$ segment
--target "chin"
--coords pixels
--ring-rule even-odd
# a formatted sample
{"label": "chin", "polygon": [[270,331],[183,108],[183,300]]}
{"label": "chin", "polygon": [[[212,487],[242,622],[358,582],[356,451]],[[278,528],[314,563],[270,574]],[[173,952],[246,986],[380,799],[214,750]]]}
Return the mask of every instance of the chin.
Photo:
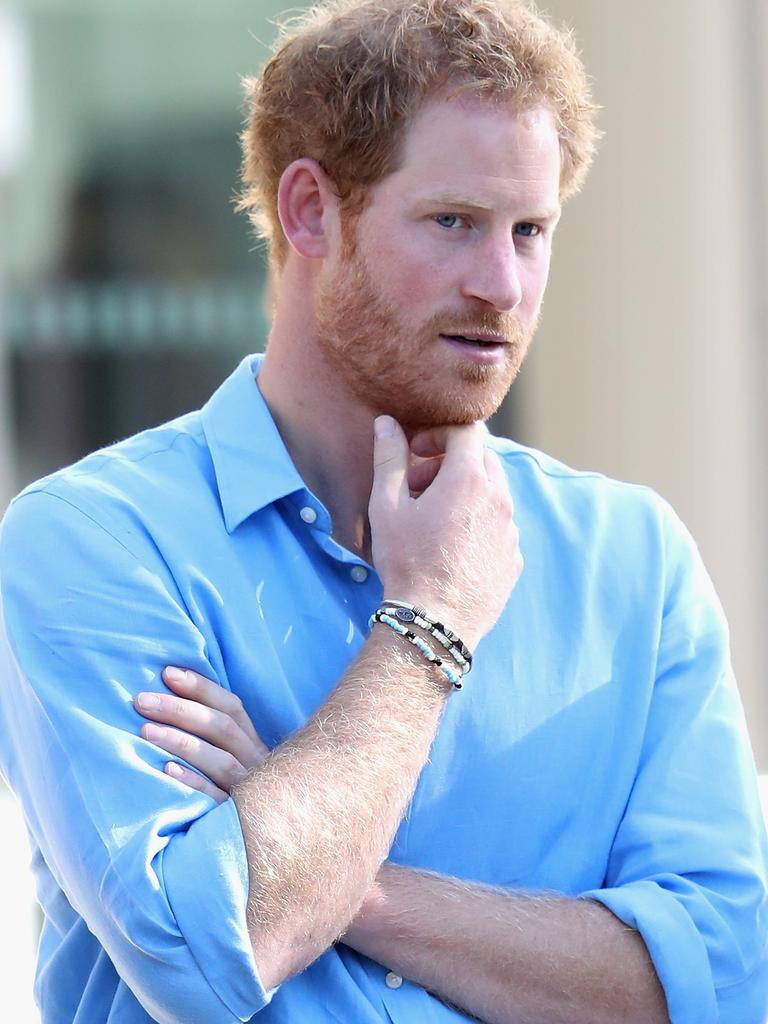
{"label": "chin", "polygon": [[487,385],[483,388],[457,388],[447,393],[406,396],[403,392],[398,396],[398,400],[388,402],[380,411],[393,416],[408,432],[443,426],[462,426],[487,420],[497,411],[508,391],[508,387],[489,389]]}

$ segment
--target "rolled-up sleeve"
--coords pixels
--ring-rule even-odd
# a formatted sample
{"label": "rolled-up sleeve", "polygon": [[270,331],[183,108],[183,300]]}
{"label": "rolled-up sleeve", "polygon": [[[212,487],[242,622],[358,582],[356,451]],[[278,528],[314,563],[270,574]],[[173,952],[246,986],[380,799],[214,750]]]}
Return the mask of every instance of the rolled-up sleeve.
{"label": "rolled-up sleeve", "polygon": [[5,774],[22,802],[30,830],[56,882],[106,950],[117,971],[152,1018],[162,1024],[213,1024],[247,1020],[269,1001],[254,965],[245,919],[248,890],[247,864],[239,821],[232,800],[220,804],[177,783],[162,770],[167,755],[139,736],[141,721],[132,704],[137,691],[163,688],[160,674],[165,664],[187,665],[227,685],[210,658],[203,633],[191,620],[162,556],[147,536],[119,535],[60,495],[34,490],[17,499],[5,517],[0,538],[1,621],[0,630],[0,730]]}
{"label": "rolled-up sleeve", "polygon": [[766,903],[766,844],[754,766],[740,701],[730,666],[727,628],[713,588],[690,537],[676,518],[669,516],[666,550],[667,585],[654,689],[636,779],[613,845],[604,888],[581,894],[602,903],[642,935],[664,989],[672,1024],[762,1024],[768,1017],[768,911]]}

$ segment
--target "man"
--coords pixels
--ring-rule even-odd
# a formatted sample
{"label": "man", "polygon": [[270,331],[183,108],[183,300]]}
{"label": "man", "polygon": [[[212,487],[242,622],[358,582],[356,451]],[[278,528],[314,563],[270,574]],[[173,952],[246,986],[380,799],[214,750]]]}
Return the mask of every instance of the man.
{"label": "man", "polygon": [[[754,1022],[764,1021],[767,1003],[765,847],[751,761],[718,602],[685,529],[655,494],[567,468],[537,452],[487,436],[481,425],[505,395],[536,327],[561,203],[583,180],[596,138],[585,74],[568,40],[517,0],[381,0],[322,8],[286,37],[251,92],[251,117],[245,133],[245,205],[268,236],[278,283],[273,327],[265,359],[247,359],[201,411],[115,446],[28,488],[5,516],[0,553],[3,606],[2,724],[5,772],[26,808],[45,916],[37,989],[44,1021],[231,1022],[242,1020],[364,1022]],[[221,803],[167,762],[162,743],[202,770],[221,753],[250,768]],[[138,713],[177,728],[158,734]]]}

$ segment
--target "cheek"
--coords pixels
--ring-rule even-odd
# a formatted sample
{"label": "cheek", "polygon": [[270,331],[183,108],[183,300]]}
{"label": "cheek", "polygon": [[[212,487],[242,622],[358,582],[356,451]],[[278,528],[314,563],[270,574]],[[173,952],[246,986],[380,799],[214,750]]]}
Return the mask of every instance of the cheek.
{"label": "cheek", "polygon": [[393,253],[389,263],[390,273],[395,277],[399,291],[415,308],[422,307],[422,312],[432,315],[435,311],[435,305],[444,306],[454,298],[454,290],[458,288],[457,277],[460,277],[461,267],[456,265],[458,261],[449,259],[446,253],[437,254],[427,247],[426,251],[411,251],[406,255]]}
{"label": "cheek", "polygon": [[533,311],[537,310],[542,300],[548,279],[550,260],[549,254],[545,259],[532,263],[528,269],[523,283],[524,305]]}
{"label": "cheek", "polygon": [[403,293],[414,309],[421,304],[427,305],[439,292],[438,277],[434,270],[421,264],[407,268],[403,268],[399,276]]}
{"label": "cheek", "polygon": [[388,233],[374,229],[365,239],[365,259],[369,274],[377,289],[402,319],[417,321],[434,314],[436,305],[444,306],[450,298],[450,268],[436,260],[434,250],[408,230]]}
{"label": "cheek", "polygon": [[425,262],[404,260],[393,255],[386,263],[383,259],[379,265],[387,268],[379,278],[380,287],[401,316],[418,316],[420,311],[429,307],[428,312],[433,313],[432,304],[439,296],[439,278],[436,269]]}

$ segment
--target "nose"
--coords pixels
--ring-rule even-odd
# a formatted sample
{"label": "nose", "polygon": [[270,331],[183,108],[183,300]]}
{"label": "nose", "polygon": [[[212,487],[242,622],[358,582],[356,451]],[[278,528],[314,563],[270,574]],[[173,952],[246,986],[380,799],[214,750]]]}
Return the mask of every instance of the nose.
{"label": "nose", "polygon": [[465,298],[478,299],[492,306],[499,312],[510,312],[516,310],[522,300],[522,288],[519,271],[518,255],[515,249],[514,238],[508,236],[503,238],[489,238],[483,246],[472,253],[470,266],[465,276],[462,291]]}

